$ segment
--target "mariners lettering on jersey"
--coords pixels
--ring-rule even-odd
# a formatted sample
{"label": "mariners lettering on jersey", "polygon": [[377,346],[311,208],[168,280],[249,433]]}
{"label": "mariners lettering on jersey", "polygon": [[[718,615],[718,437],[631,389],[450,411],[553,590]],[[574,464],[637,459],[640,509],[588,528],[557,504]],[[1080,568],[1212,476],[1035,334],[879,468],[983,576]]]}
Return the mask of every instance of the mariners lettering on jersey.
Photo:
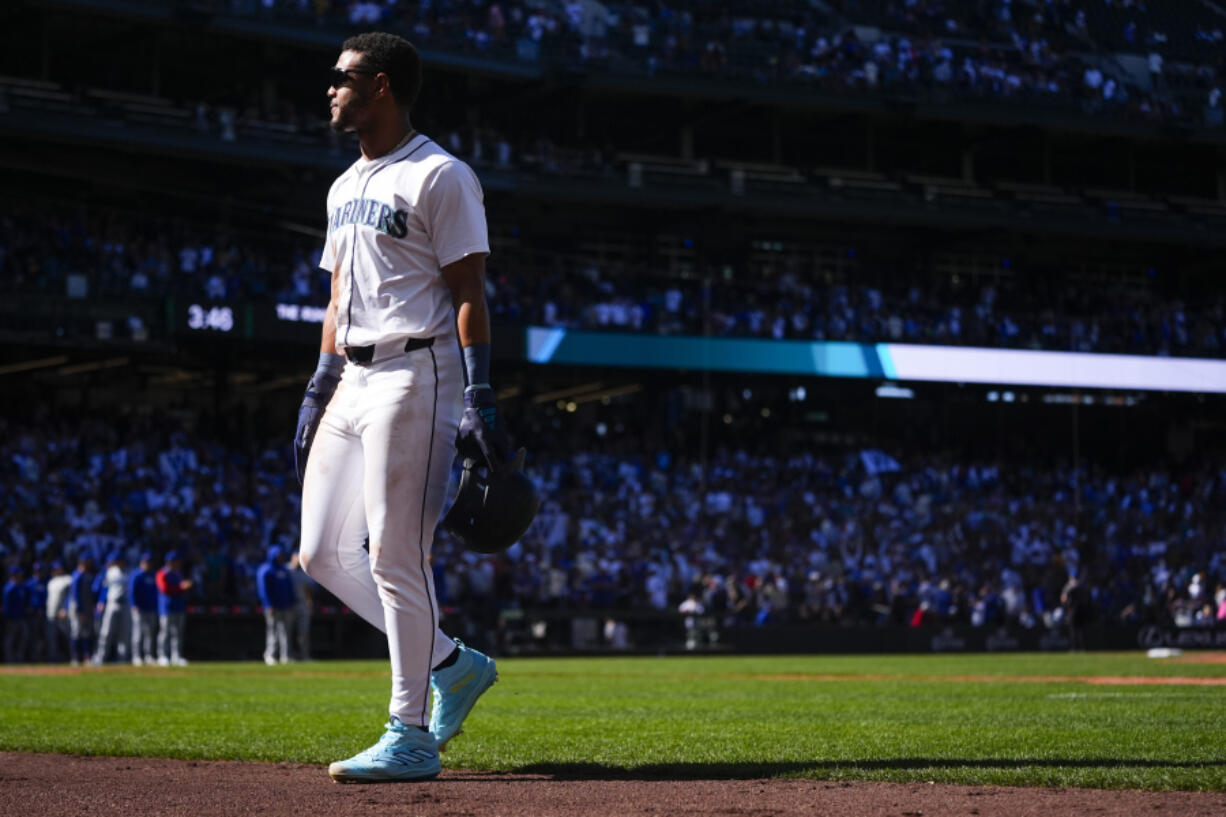
{"label": "mariners lettering on jersey", "polygon": [[441,337],[454,333],[455,319],[450,292],[440,271],[470,254],[490,252],[480,182],[470,168],[420,133],[398,150],[372,160],[359,159],[331,185],[326,212],[328,236],[319,262],[322,268],[337,276],[336,314],[337,342],[343,346],[364,346],[400,337]]}
{"label": "mariners lettering on jersey", "polygon": [[396,209],[385,203],[371,198],[361,198],[351,200],[335,208],[329,216],[329,233],[343,226],[357,224],[365,226],[396,238],[404,238],[408,231],[408,210]]}

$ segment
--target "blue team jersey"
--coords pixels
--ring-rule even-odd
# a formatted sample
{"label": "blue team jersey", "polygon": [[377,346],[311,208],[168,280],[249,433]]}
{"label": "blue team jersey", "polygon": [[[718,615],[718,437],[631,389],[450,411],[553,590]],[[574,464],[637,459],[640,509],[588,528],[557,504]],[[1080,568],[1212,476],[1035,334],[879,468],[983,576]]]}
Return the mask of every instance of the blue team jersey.
{"label": "blue team jersey", "polygon": [[129,587],[129,598],[131,606],[143,612],[152,613],[158,611],[158,591],[156,577],[153,571],[143,570],[138,570],[131,575]]}
{"label": "blue team jersey", "polygon": [[186,612],[186,591],[181,587],[182,577],[175,571],[165,567],[159,571],[155,577],[158,591],[158,610],[159,616]]}
{"label": "blue team jersey", "polygon": [[92,613],[97,600],[93,587],[94,577],[91,573],[84,571],[79,568],[73,571],[69,595],[69,608],[79,613]]}
{"label": "blue team jersey", "polygon": [[39,615],[44,615],[47,601],[48,592],[46,582],[36,576],[27,580],[25,584],[27,595],[28,610]]}
{"label": "blue team jersey", "polygon": [[257,589],[262,606],[273,609],[287,609],[293,606],[294,602],[293,585],[289,570],[283,565],[263,563],[257,572]]}
{"label": "blue team jersey", "polygon": [[3,592],[3,615],[5,619],[10,621],[25,620],[28,606],[28,593],[24,584],[10,581],[5,584]]}

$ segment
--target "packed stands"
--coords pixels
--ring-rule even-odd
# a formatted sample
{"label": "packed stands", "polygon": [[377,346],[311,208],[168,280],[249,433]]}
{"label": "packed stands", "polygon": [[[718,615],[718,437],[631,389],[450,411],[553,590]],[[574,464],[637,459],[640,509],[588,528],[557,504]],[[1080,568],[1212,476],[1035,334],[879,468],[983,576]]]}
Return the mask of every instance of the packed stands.
{"label": "packed stands", "polygon": [[[465,550],[441,531],[433,556],[441,605],[480,610],[490,599],[500,608],[672,612],[690,595],[726,627],[802,621],[880,627],[943,623],[1030,628],[1060,627],[1070,583],[1082,583],[1098,621],[1208,626],[1226,616],[1226,572],[1220,541],[1226,497],[1226,472],[1209,458],[1176,467],[1154,464],[1122,472],[1086,462],[1075,468],[1044,455],[1022,459],[960,456],[951,449],[863,448],[832,440],[796,447],[763,429],[752,446],[638,451],[634,432],[610,429],[605,443],[576,448],[577,430],[539,433],[555,423],[548,407],[518,416],[519,428],[536,434],[531,472],[546,498],[540,517],[519,545],[495,558]],[[255,604],[254,573],[271,544],[296,544],[299,496],[287,439],[241,439],[198,421],[190,429],[146,412],[92,415],[49,410],[32,420],[1,419],[0,452],[0,558],[25,569],[91,554],[101,566],[110,552],[179,551],[197,580],[193,603],[207,605]]]}

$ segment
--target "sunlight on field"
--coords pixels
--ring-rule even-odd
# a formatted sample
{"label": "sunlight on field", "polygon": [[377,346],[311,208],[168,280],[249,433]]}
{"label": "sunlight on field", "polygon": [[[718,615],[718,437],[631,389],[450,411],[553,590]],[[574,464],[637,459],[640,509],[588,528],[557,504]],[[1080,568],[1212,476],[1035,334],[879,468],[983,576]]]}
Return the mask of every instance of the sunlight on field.
{"label": "sunlight on field", "polygon": [[[500,659],[501,681],[483,698],[445,758],[451,768],[532,771],[556,775],[629,773],[674,778],[796,776],[823,778],[1226,790],[1226,664],[1215,661],[1154,661],[1134,652],[1113,654],[892,656],[632,657],[581,659]],[[274,667],[259,664],[201,663],[185,668],[10,668],[0,675],[0,750],[326,762],[368,744],[380,732],[389,690],[389,671],[384,662],[316,662]]]}

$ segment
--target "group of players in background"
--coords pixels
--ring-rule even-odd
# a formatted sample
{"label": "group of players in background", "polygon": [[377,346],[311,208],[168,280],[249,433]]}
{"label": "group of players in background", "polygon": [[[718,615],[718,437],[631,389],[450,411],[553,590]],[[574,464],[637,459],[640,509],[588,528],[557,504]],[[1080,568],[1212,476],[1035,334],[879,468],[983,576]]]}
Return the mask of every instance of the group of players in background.
{"label": "group of players in background", "polygon": [[[101,665],[112,661],[136,665],[185,666],[184,635],[188,592],[195,583],[185,573],[179,552],[170,550],[159,560],[150,551],[140,554],[137,569],[130,569],[127,556],[119,550],[109,554],[101,571],[92,555],[83,552],[71,572],[61,559],[33,563],[29,577],[19,565],[12,566],[3,589],[4,653],[5,663],[61,662],[67,659],[72,666]],[[265,663],[276,664],[309,657],[310,580],[298,568],[296,552],[287,560],[280,546],[272,546],[256,577],[266,623]]]}

